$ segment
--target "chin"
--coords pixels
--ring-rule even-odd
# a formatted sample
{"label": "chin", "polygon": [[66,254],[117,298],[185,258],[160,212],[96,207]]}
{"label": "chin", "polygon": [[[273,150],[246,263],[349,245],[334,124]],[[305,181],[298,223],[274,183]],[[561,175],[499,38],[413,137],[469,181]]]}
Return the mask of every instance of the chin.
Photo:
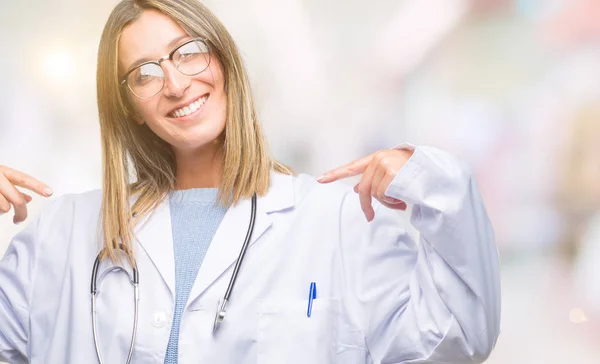
{"label": "chin", "polygon": [[213,137],[202,136],[204,137],[183,140],[180,139],[169,144],[177,151],[188,152],[196,151],[209,150],[215,149],[222,144],[218,134]]}

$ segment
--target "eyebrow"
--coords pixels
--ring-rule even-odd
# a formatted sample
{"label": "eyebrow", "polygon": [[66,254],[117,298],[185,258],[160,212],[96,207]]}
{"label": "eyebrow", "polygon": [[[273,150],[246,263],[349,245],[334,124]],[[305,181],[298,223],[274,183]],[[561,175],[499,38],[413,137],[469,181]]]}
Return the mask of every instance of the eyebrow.
{"label": "eyebrow", "polygon": [[[128,69],[127,73],[134,69],[136,67],[144,63],[151,61],[155,61],[156,59],[151,58],[147,57],[142,57],[133,62]],[[171,49],[176,47],[181,41],[187,38],[191,39],[192,37],[187,34],[180,36],[172,40],[167,44],[167,48]]]}

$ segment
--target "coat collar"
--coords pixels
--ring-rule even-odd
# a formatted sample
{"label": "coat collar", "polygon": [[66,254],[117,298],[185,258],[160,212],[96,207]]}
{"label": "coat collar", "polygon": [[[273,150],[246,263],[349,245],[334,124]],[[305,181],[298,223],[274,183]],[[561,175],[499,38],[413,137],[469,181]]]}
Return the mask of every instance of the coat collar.
{"label": "coat collar", "polygon": [[[189,303],[198,297],[230,267],[235,263],[247,232],[251,209],[251,199],[240,201],[228,209],[212,241],[201,266],[190,295]],[[161,202],[147,218],[140,222],[136,235],[138,242],[162,276],[174,299],[175,296],[175,273],[171,218],[168,198]],[[272,219],[268,214],[292,208],[294,204],[294,176],[271,172],[271,185],[266,195],[258,198],[255,224],[250,243],[250,247],[272,225]],[[144,272],[139,272],[142,277]]]}

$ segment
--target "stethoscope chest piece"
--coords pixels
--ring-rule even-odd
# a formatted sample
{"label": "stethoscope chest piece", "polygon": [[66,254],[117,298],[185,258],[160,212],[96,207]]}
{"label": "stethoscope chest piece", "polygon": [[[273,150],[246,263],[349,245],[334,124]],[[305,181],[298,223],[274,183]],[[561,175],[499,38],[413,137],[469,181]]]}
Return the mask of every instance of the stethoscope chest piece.
{"label": "stethoscope chest piece", "polygon": [[218,302],[217,306],[217,310],[214,321],[213,330],[213,334],[217,334],[216,333],[219,329],[224,319],[226,314],[226,310],[227,300],[221,298]]}

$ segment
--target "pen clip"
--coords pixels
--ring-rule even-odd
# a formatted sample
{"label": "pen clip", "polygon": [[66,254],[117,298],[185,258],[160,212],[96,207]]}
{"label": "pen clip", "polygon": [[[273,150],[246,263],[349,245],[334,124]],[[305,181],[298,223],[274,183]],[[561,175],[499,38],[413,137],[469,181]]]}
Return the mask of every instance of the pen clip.
{"label": "pen clip", "polygon": [[317,298],[317,289],[316,284],[315,282],[311,282],[309,290],[308,306],[307,311],[307,317],[311,318],[313,300]]}

